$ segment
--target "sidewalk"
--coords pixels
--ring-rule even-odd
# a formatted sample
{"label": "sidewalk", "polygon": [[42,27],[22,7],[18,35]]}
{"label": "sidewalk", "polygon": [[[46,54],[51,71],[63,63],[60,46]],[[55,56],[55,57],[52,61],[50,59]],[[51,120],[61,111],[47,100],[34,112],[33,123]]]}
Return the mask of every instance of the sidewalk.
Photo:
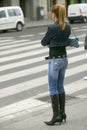
{"label": "sidewalk", "polygon": [[48,19],[47,20],[43,20],[35,21],[31,21],[25,20],[25,28],[32,28],[36,27],[47,26],[51,24],[52,24],[52,20]]}
{"label": "sidewalk", "polygon": [[[24,28],[32,28],[36,27],[47,26],[53,23],[55,23],[49,18],[41,20],[30,21],[27,19],[25,19],[25,24]],[[67,19],[66,20],[67,22]]]}
{"label": "sidewalk", "polygon": [[9,123],[7,122],[6,124],[6,122],[1,125],[0,126],[0,130],[42,130],[40,129],[45,130],[87,130],[87,96],[86,94],[86,98],[82,99],[83,98],[77,98],[66,102],[66,107],[67,119],[66,123],[62,123],[61,125],[57,124],[56,124],[53,126],[48,126],[44,124],[44,121],[49,120],[50,120],[52,113],[51,115],[52,110],[51,112],[51,107],[48,103],[48,106],[43,108],[43,109],[38,110],[31,113],[27,113],[26,115],[22,115],[19,117],[9,121]]}

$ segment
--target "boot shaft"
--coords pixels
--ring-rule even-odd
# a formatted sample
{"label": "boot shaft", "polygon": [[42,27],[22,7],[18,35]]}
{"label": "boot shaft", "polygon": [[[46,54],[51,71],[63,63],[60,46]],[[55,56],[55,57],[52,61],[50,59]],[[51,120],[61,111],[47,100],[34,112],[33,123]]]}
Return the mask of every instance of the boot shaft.
{"label": "boot shaft", "polygon": [[58,95],[56,93],[55,95],[51,96],[53,95],[49,96],[51,97],[52,106],[53,114],[54,116],[58,115],[59,111],[58,109],[59,107]]}
{"label": "boot shaft", "polygon": [[59,94],[59,98],[60,110],[61,112],[65,112],[65,92],[61,94]]}

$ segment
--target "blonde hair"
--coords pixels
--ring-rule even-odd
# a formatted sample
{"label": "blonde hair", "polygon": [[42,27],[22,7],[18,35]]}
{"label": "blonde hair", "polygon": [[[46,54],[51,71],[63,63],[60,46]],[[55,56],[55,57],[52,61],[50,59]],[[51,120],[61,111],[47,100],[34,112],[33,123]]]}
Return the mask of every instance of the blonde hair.
{"label": "blonde hair", "polygon": [[58,20],[59,26],[63,31],[65,27],[65,23],[66,11],[65,6],[60,4],[56,4],[52,6],[51,10],[55,15]]}

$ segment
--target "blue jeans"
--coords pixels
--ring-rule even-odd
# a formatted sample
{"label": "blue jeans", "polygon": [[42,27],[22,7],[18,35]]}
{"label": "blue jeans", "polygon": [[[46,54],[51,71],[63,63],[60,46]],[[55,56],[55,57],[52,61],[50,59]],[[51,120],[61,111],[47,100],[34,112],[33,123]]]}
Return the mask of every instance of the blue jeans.
{"label": "blue jeans", "polygon": [[64,85],[65,71],[67,67],[68,63],[68,59],[66,58],[60,58],[54,59],[55,58],[51,59],[50,58],[48,65],[48,86],[50,93],[50,95],[52,95],[64,93]]}

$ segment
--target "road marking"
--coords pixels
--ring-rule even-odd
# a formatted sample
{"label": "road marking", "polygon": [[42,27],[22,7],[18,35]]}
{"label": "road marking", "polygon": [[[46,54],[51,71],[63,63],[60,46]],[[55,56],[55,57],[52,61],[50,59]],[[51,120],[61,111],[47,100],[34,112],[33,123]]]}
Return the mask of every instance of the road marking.
{"label": "road marking", "polygon": [[23,38],[29,37],[32,37],[36,35],[32,34],[29,34],[31,35],[25,35],[19,36]]}
{"label": "road marking", "polygon": [[[8,105],[4,107],[0,108],[0,120],[1,118],[0,122],[1,122],[3,118],[3,121],[7,119],[12,115],[13,116],[10,118],[14,118],[16,114],[16,117],[18,113],[24,114],[26,113],[35,111],[36,109],[39,110],[41,109],[39,108],[44,108],[48,106],[48,103],[47,102],[43,102],[33,98],[36,98],[34,97],[32,98],[27,99],[11,104],[12,105]],[[75,82],[71,84],[71,83],[65,86],[66,95],[67,94],[72,94],[72,93],[80,90],[84,88],[87,88],[87,84],[86,86],[87,83],[82,81],[78,82],[80,81],[77,81]],[[84,98],[84,96],[80,95],[77,97],[82,98]],[[80,84],[81,82],[82,86],[83,87],[78,87]],[[86,98],[87,98],[87,94],[85,97]],[[39,97],[38,95],[37,97]]]}
{"label": "road marking", "polygon": [[[15,48],[11,50],[6,50],[2,52],[0,52],[0,55],[13,53],[14,52],[18,52],[26,50],[31,50],[32,48],[36,48],[41,47],[40,44],[36,44],[34,45],[32,44],[32,46],[26,46],[28,47],[24,46],[26,47],[20,47],[20,49],[18,48],[15,49]],[[27,43],[29,44],[34,43],[39,43],[41,41],[36,40],[38,41],[35,41],[31,42],[33,41]],[[25,43],[25,45],[26,45],[26,44]]]}
{"label": "road marking", "polygon": [[28,110],[32,111],[32,109],[37,109],[37,107],[41,108],[40,107],[48,104],[49,103],[43,102],[32,98],[28,98],[30,99],[27,99],[14,103],[10,105],[8,105],[2,108],[0,108],[0,118],[4,117],[5,116],[9,116],[9,115],[24,111],[28,111],[26,110],[30,111]]}
{"label": "road marking", "polygon": [[43,33],[38,33],[38,35],[43,35],[47,32],[41,32]]}
{"label": "road marking", "polygon": [[[27,46],[25,45],[29,45],[29,41],[31,40],[18,40],[20,41],[9,42],[9,44],[4,46],[0,46],[0,50],[3,51],[1,50],[6,51],[8,51],[5,49],[11,49],[9,48],[14,49],[14,47],[20,47],[24,45]],[[13,43],[17,43],[17,44],[15,44]],[[18,44],[18,43],[22,43],[20,44]]]}
{"label": "road marking", "polygon": [[47,84],[47,74],[46,76],[42,77],[44,76],[34,79],[30,79],[32,80],[25,82],[13,85],[14,86],[5,87],[7,88],[0,89],[0,98],[1,98],[15,94],[28,90],[34,88],[34,89],[39,86],[44,85],[46,82]]}
{"label": "road marking", "polygon": [[[36,63],[40,61],[44,60],[44,58],[46,55],[45,53],[44,57],[42,56],[43,57],[39,57],[40,55],[38,57],[31,59],[25,60],[20,62],[20,61],[15,62],[17,63],[10,63],[11,60],[14,59],[18,59],[22,57],[22,58],[28,56],[32,56],[30,55],[34,56],[32,55],[36,53],[35,52],[37,53],[35,54],[39,54],[44,53],[48,51],[47,50],[43,50],[42,52],[40,49],[39,53],[38,52],[38,51],[28,53],[27,54],[29,55],[23,55],[23,53],[21,57],[21,55],[17,56],[13,56],[13,58],[11,55],[11,59],[7,57],[6,60],[3,58],[2,58],[4,63],[4,61],[9,61],[9,63],[8,65],[3,65],[3,67],[0,67],[0,71],[6,70],[7,69],[11,69],[15,67],[20,67],[18,66],[22,67],[21,66],[33,63]],[[72,63],[77,62],[75,61],[79,61],[87,58],[86,57],[85,55],[87,54],[84,54],[82,55],[77,56],[69,58],[68,59],[69,64]],[[0,62],[2,63],[1,60]],[[80,56],[80,58],[78,57]]]}
{"label": "road marking", "polygon": [[8,40],[1,40],[0,42],[0,46],[2,42],[2,44],[5,42],[9,42],[14,40],[10,39]]}
{"label": "road marking", "polygon": [[[0,62],[4,62],[9,61],[15,59],[21,58],[22,56],[22,58],[27,56],[31,56],[32,54],[32,56],[38,54],[40,54],[44,52],[48,52],[48,48],[44,48],[43,50],[41,49],[35,51],[35,50],[28,52],[24,54],[25,53],[19,54],[16,55],[16,54],[12,56],[9,56],[0,58]],[[4,54],[8,54],[15,52],[20,52],[25,50],[28,51],[26,50],[31,50],[32,47],[24,47],[19,49],[18,47],[18,49],[10,50],[6,52],[1,52],[1,54],[4,53]],[[78,51],[71,49],[73,50],[67,50],[67,54],[71,54],[77,52],[79,52],[84,49],[83,48],[82,46],[81,48],[77,50]],[[36,48],[38,48],[38,45],[34,45],[33,49]],[[85,55],[84,53],[83,55]],[[11,53],[9,53],[9,52],[10,52]]]}
{"label": "road marking", "polygon": [[69,58],[68,59],[69,64],[72,63],[77,62],[75,61],[79,61],[85,59],[86,61],[87,57],[86,59],[86,54],[83,54],[79,55]]}
{"label": "road marking", "polygon": [[[6,42],[4,41],[6,43],[2,43],[1,41],[0,46],[0,50],[3,46],[4,47],[5,44],[5,48],[7,46],[9,46],[9,43],[12,47],[16,42],[17,44],[28,41],[29,40],[17,40],[17,42],[14,38],[14,40]],[[1,53],[1,52],[0,51],[0,53]]]}
{"label": "road marking", "polygon": [[[35,50],[28,52],[24,54],[25,53],[19,54],[16,55],[15,53],[15,55],[2,58],[0,58],[0,62],[2,63],[3,62],[9,61],[9,64],[11,60],[15,60],[16,58],[16,60],[22,58],[24,58],[28,56],[34,56],[38,54],[42,54],[42,50],[40,49],[41,50],[36,50],[35,52]],[[43,52],[43,53],[47,52],[47,51],[44,47]],[[44,57],[43,56],[43,58],[44,58]]]}
{"label": "road marking", "polygon": [[66,94],[70,94],[69,95],[76,92],[80,91],[85,88],[87,88],[87,81],[84,81],[83,79],[79,79],[81,80],[76,81],[73,83],[72,83],[65,85],[65,88]]}
{"label": "road marking", "polygon": [[[11,95],[16,94],[20,92],[21,92],[34,88],[34,89],[39,86],[46,84],[47,84],[47,74],[46,76],[37,78],[33,80],[31,80],[27,82],[25,82],[15,85],[5,88],[1,89],[0,92],[0,98]],[[10,74],[3,76],[0,77],[0,82],[9,80],[23,76],[26,75],[24,76],[28,75],[31,75],[29,74],[34,73],[32,74],[43,71],[43,68],[47,70],[47,65],[45,65],[43,66],[45,67],[41,66],[42,69],[40,70],[39,71],[40,67],[37,67],[34,69],[35,68],[31,69],[30,70],[31,73],[25,74],[28,72],[23,71],[24,73],[24,75],[23,74],[22,72],[17,73],[19,72],[12,74]],[[73,75],[77,74],[81,72],[86,71],[86,68],[87,64],[81,66],[79,66],[75,68],[69,69],[67,69],[66,73],[66,77],[69,77]],[[80,69],[81,68],[83,69]]]}
{"label": "road marking", "polygon": [[84,94],[76,96],[77,98],[86,99],[87,98],[87,94]]}
{"label": "road marking", "polygon": [[14,37],[0,37],[0,40],[12,39],[14,39]]}
{"label": "road marking", "polygon": [[42,72],[42,71],[47,69],[47,64],[43,65],[42,65],[31,68],[26,70],[21,70],[23,71],[16,72],[9,74],[3,75],[5,76],[0,76],[0,82],[2,82],[7,81],[12,79],[21,77],[26,76],[40,72]]}
{"label": "road marking", "polygon": [[[8,69],[16,68],[17,67],[21,67],[25,65],[28,65],[33,63],[37,64],[36,63],[41,61],[41,63],[44,59],[43,55],[42,57],[39,57],[38,55],[38,57],[26,60],[22,61],[18,61],[14,63],[10,63],[7,65],[3,65],[3,67],[0,67],[0,71],[4,71]],[[45,54],[44,56],[46,56]]]}
{"label": "road marking", "polygon": [[[28,69],[12,73],[7,74],[2,76],[0,76],[0,82],[8,81],[12,79],[17,78],[24,76],[27,76],[32,74],[36,74],[39,72],[46,71],[47,69],[47,64],[37,66],[37,62],[40,61],[44,60],[44,56],[41,56],[40,54],[49,52],[48,51],[48,48],[41,49],[30,51],[32,49],[36,49],[41,46],[40,44],[40,40],[33,41],[21,40],[18,41],[19,44],[17,46],[17,41],[13,41],[13,42],[8,40],[7,43],[3,37],[3,42],[0,43],[1,47],[0,49],[10,49],[8,50],[9,51],[5,50],[2,52],[0,52],[1,56],[3,56],[4,57],[0,58],[0,63],[2,63],[8,61],[9,61],[9,64],[7,65],[0,66],[0,71],[4,71],[8,69],[13,69],[16,67],[20,67],[24,65],[29,65],[27,64],[35,63],[36,65],[35,67]],[[2,119],[9,119],[9,117],[13,117],[14,119],[14,116],[20,113],[25,114],[23,113],[32,112],[36,110],[36,109],[40,110],[40,109],[48,106],[48,103],[40,101],[35,99],[35,95],[34,97],[20,101],[17,102],[0,108],[0,121],[1,123]],[[38,87],[42,85],[46,85],[47,83],[47,74],[46,76],[38,77],[39,78],[29,80],[29,81],[17,84],[12,85],[14,86],[8,86],[10,87],[0,89],[0,97],[2,101],[2,98],[5,98],[9,96],[13,96],[13,98],[15,94],[21,93],[28,90],[32,89],[36,89]],[[66,94],[71,94],[80,90],[87,88],[87,84],[86,80],[81,80],[81,79],[79,80],[69,84],[65,85],[65,88]],[[67,68],[66,76],[67,78],[71,76],[87,70],[87,64],[83,64],[85,65],[80,65],[76,67],[68,69]],[[68,59],[69,61],[69,65],[71,62],[71,64],[79,61],[84,59],[85,60],[87,59],[86,56],[86,54],[81,54],[72,57]],[[68,55],[71,54],[71,55],[78,52],[83,51],[84,51],[84,46],[77,48],[67,48]],[[13,60],[20,59],[20,58],[24,58],[27,56],[37,56],[38,53],[39,55],[39,56],[32,59],[21,61],[21,62],[19,61],[15,63],[10,63],[12,59]],[[27,51],[28,50],[31,52],[26,53],[18,54],[5,57],[2,55],[11,54],[17,52]],[[11,47],[18,47],[21,45],[27,45],[28,43],[31,44],[29,47],[21,47],[17,49],[12,48],[10,51]],[[38,96],[39,96],[43,95],[44,93],[39,93]],[[84,42],[79,42],[81,46],[82,44],[83,46]],[[3,44],[5,42],[6,42],[5,44],[7,46],[2,46]],[[27,35],[23,37],[27,37],[30,35]],[[78,37],[84,37],[84,35],[80,36]],[[46,94],[48,94],[48,92],[45,93]],[[19,43],[23,42],[22,43],[22,44]]]}
{"label": "road marking", "polygon": [[76,32],[82,32],[87,31],[86,27],[85,29],[80,29],[74,31]]}

